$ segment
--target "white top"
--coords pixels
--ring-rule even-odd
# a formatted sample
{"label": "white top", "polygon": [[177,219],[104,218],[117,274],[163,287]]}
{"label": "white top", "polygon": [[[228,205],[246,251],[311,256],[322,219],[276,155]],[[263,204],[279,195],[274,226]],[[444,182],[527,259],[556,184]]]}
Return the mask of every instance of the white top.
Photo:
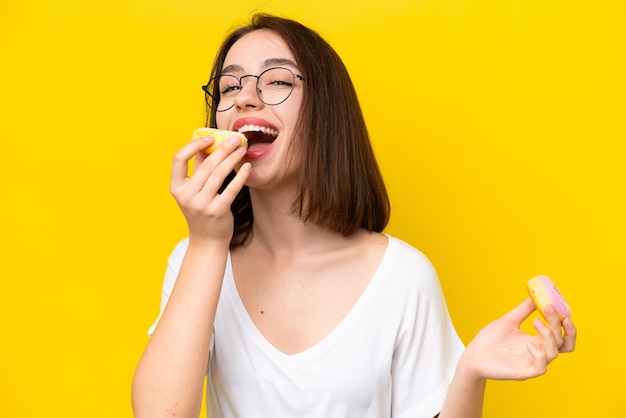
{"label": "white top", "polygon": [[[389,236],[389,243],[380,265],[365,290],[351,310],[330,334],[309,349],[297,354],[287,355],[270,344],[257,329],[246,310],[236,288],[229,256],[214,326],[212,354],[208,372],[207,399],[207,415],[218,418],[278,417],[319,418],[402,418],[433,418],[441,409],[459,357],[465,348],[452,324],[435,270],[423,254],[403,241]],[[163,289],[161,312],[167,302],[188,244],[187,238],[178,244],[169,259]]]}

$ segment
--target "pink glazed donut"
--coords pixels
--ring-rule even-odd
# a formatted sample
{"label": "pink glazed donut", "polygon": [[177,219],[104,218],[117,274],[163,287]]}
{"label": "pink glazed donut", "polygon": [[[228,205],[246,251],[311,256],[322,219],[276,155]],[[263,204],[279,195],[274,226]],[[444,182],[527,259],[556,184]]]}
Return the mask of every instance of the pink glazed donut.
{"label": "pink glazed donut", "polygon": [[544,309],[549,304],[553,305],[560,317],[561,321],[565,318],[569,318],[572,314],[569,306],[551,279],[546,276],[541,275],[531,278],[527,283],[527,287],[529,294],[538,310],[545,319],[546,317]]}

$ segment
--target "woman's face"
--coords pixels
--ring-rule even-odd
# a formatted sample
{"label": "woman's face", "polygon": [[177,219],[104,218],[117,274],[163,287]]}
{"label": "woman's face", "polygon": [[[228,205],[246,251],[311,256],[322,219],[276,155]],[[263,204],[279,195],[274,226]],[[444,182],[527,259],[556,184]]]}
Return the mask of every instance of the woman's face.
{"label": "woman's face", "polygon": [[[252,162],[252,170],[247,182],[250,188],[266,188],[274,186],[289,178],[291,170],[287,162],[288,154],[302,101],[302,81],[297,78],[291,95],[283,102],[276,105],[269,105],[263,102],[256,93],[257,77],[244,77],[241,89],[230,94],[234,104],[229,110],[216,113],[217,128],[243,132],[248,137],[249,147],[244,160]],[[238,78],[247,75],[259,75],[272,67],[282,67],[291,70],[294,74],[301,75],[300,71],[290,50],[282,38],[271,30],[258,30],[245,35],[232,46],[225,59],[221,74],[229,74]],[[263,80],[263,84],[284,85],[281,78]],[[258,88],[267,91],[263,85]]]}

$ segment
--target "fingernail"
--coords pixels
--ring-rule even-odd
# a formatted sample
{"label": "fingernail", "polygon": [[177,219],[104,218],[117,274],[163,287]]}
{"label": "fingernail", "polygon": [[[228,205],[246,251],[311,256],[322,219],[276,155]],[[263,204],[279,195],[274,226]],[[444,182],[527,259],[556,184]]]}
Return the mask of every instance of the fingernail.
{"label": "fingernail", "polygon": [[235,144],[235,145],[240,143],[240,141],[239,137],[235,136],[233,136],[229,138],[229,142],[233,144]]}

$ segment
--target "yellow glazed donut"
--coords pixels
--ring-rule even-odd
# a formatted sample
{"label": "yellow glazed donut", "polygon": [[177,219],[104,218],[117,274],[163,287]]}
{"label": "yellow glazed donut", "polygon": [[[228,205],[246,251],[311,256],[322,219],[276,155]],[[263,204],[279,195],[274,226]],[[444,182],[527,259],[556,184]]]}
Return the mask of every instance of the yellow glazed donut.
{"label": "yellow glazed donut", "polygon": [[559,315],[561,321],[565,318],[569,318],[572,314],[569,306],[551,279],[546,276],[537,276],[530,279],[527,283],[528,292],[541,315],[545,318],[545,305],[552,304]]}
{"label": "yellow glazed donut", "polygon": [[240,140],[241,145],[247,148],[247,138],[242,134],[238,132],[223,130],[212,128],[199,128],[194,131],[192,136],[192,140],[205,137],[212,137],[214,141],[207,149],[203,150],[204,153],[209,154],[215,151],[220,144],[228,139],[233,136],[238,136]]}

